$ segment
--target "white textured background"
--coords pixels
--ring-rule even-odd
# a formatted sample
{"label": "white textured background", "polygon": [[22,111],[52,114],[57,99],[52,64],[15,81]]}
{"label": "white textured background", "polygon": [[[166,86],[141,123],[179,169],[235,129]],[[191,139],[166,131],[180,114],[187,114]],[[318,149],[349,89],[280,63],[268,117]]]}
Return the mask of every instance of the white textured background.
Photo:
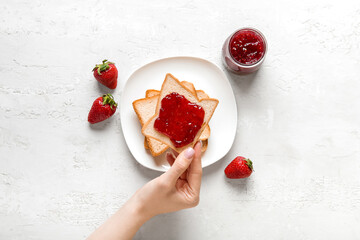
{"label": "white textured background", "polygon": [[[226,37],[239,27],[249,26],[259,28],[267,37],[269,48],[267,58],[259,72],[245,76],[228,75],[236,95],[239,115],[238,130],[233,147],[225,158],[205,169],[200,204],[197,208],[156,217],[142,227],[134,239],[356,239],[360,239],[360,11],[359,1],[276,1],[234,1],[226,0],[183,1],[10,1],[0,0],[0,239],[83,239],[117,209],[142,185],[159,174],[140,166],[130,154],[123,137],[118,112],[110,121],[91,127],[87,122],[88,111],[94,99],[104,93],[112,92],[119,101],[123,83],[133,70],[150,61],[168,56],[187,55],[205,58],[221,66],[221,46]],[[105,57],[115,62],[119,70],[119,87],[113,92],[100,85],[92,78],[91,68]],[[252,158],[256,172],[247,180],[230,181],[224,178],[223,169],[237,154]]]}

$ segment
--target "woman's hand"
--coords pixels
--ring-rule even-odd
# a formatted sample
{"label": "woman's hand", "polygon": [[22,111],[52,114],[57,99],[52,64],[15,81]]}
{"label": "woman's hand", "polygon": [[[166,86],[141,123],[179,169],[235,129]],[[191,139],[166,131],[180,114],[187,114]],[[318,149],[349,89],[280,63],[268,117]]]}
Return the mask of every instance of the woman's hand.
{"label": "woman's hand", "polygon": [[140,189],[112,216],[92,234],[89,236],[88,240],[98,240],[102,239],[113,240],[132,239],[140,227],[153,216],[163,213],[177,211],[181,209],[197,206],[199,199],[202,171],[201,160],[201,144],[197,143],[193,149],[189,148],[179,154],[176,158],[171,154],[166,155],[168,161],[172,167],[165,173],[151,181]]}
{"label": "woman's hand", "polygon": [[191,148],[186,149],[175,158],[172,154],[168,153],[166,157],[172,167],[167,172],[146,184],[146,185],[136,192],[134,199],[142,208],[143,213],[149,217],[152,217],[159,214],[176,211],[187,208],[193,207],[197,205],[199,201],[199,199],[202,172],[201,159],[201,144],[198,142],[193,149]]}

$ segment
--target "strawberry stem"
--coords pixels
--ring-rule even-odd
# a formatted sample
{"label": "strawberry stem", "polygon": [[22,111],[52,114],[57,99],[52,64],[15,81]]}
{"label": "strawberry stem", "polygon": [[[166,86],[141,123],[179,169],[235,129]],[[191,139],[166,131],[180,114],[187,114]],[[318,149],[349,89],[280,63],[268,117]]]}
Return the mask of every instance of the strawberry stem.
{"label": "strawberry stem", "polygon": [[99,75],[102,75],[101,72],[105,71],[110,68],[109,64],[113,64],[115,63],[109,62],[109,61],[105,59],[105,60],[102,61],[102,64],[97,64],[92,71],[98,70],[97,71]]}
{"label": "strawberry stem", "polygon": [[110,94],[106,94],[102,96],[103,100],[103,105],[107,105],[106,104],[110,105],[110,107],[113,111],[113,106],[116,107],[117,107],[117,104],[114,99],[112,95]]}
{"label": "strawberry stem", "polygon": [[253,164],[251,160],[249,159],[245,159],[247,167],[248,166],[253,172]]}

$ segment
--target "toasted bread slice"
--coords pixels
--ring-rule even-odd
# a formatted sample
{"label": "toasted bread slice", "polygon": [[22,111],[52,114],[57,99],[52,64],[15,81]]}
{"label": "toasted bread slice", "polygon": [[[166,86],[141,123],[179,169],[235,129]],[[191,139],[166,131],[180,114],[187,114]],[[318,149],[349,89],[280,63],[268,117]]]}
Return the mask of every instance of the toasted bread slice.
{"label": "toasted bread slice", "polygon": [[[205,128],[201,134],[199,139],[203,141],[208,139],[210,136],[211,131],[209,125],[207,124]],[[203,90],[196,90],[197,95],[200,101],[201,100],[206,98],[210,98],[209,97]],[[207,147],[207,141],[206,142],[206,149]]]}
{"label": "toasted bread slice", "polygon": [[181,84],[185,87],[189,89],[192,93],[197,96],[195,86],[194,88],[194,84],[191,83],[186,81],[181,81]]}
{"label": "toasted bread slice", "polygon": [[206,140],[210,137],[210,133],[211,133],[209,125],[207,124],[204,129],[201,133],[199,140],[203,140],[202,141]]}
{"label": "toasted bread slice", "polygon": [[[157,156],[164,152],[168,147],[169,146],[165,145],[158,141],[152,138],[149,138],[145,137],[144,144],[144,148],[150,150],[150,151],[153,156]],[[193,84],[189,82],[185,81],[182,81],[181,84],[186,87],[192,92],[200,95],[199,99],[208,98],[208,95],[202,90],[195,90],[195,88]],[[201,134],[199,140],[204,141],[208,139],[210,136],[210,127],[207,125]],[[150,98],[154,96],[158,96],[160,92],[160,91],[152,89],[148,89],[145,94],[146,98]],[[204,143],[201,151],[205,151],[207,148],[207,140],[205,145]],[[134,111],[138,112],[140,115],[142,114],[141,107]],[[155,114],[155,110],[154,108],[154,112]],[[147,142],[151,142],[150,144]]]}
{"label": "toasted bread slice", "polygon": [[[154,116],[150,120],[143,125],[142,132],[144,136],[153,138],[162,142],[178,152],[182,151],[188,147],[193,147],[194,145],[199,139],[202,132],[210,120],[218,104],[218,100],[209,98],[203,99],[201,101],[188,89],[182,85],[179,80],[172,75],[168,73],[165,78],[159,96],[156,108],[156,112]],[[172,92],[176,92],[179,94],[184,96],[187,100],[200,106],[204,109],[205,112],[204,121],[200,129],[192,142],[180,148],[176,148],[168,137],[160,133],[154,129],[154,124],[155,120],[158,116],[161,105],[161,101],[164,97]]]}
{"label": "toasted bread slice", "polygon": [[[142,126],[153,116],[156,110],[157,100],[158,102],[158,96],[152,96],[154,97],[139,99],[133,102],[133,107],[137,115]],[[146,139],[147,145],[150,151],[153,156],[157,156],[163,153],[168,147],[167,145],[161,142],[154,139]],[[145,147],[146,149],[146,145],[144,143]]]}
{"label": "toasted bread slice", "polygon": [[210,98],[209,97],[203,90],[196,90],[197,95],[200,101],[201,100],[206,98]]}
{"label": "toasted bread slice", "polygon": [[[133,104],[134,109],[138,116],[142,126],[152,115],[150,117],[150,113],[152,110],[154,115],[155,113],[156,102],[151,110],[147,105],[152,103],[146,101],[149,101],[154,102],[152,98],[152,97],[157,96],[159,96],[160,91],[152,89],[150,89],[146,91],[146,98],[150,98],[149,100],[135,101],[135,105]],[[168,146],[152,138],[145,137],[144,145],[145,149],[149,149],[152,155],[153,156],[157,156],[163,153],[168,147]],[[185,81],[181,83],[187,88],[194,94],[196,94],[195,88],[193,84]],[[206,140],[210,135],[210,132],[206,132],[207,135],[202,136],[202,140]],[[206,150],[207,147],[202,148]]]}
{"label": "toasted bread slice", "polygon": [[[200,137],[200,141],[201,139],[202,141],[208,139],[210,136],[211,131],[209,125],[206,125],[206,126]],[[209,97],[203,90],[196,90],[197,95],[200,101],[201,100],[206,98],[210,98]],[[207,146],[207,141],[206,144]]]}
{"label": "toasted bread slice", "polygon": [[149,148],[146,137],[144,139],[144,148],[148,150]]}
{"label": "toasted bread slice", "polygon": [[202,141],[201,140],[202,146],[201,151],[202,153],[206,151],[208,146],[208,140],[207,139]]}
{"label": "toasted bread slice", "polygon": [[150,89],[146,91],[145,97],[147,98],[152,97],[158,95],[159,95],[160,91],[152,89]]}

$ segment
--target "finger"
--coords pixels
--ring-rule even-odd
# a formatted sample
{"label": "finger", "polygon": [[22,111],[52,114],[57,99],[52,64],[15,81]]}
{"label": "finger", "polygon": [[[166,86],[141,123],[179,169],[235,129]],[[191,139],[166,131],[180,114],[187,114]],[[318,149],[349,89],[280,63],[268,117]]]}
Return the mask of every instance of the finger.
{"label": "finger", "polygon": [[188,170],[188,179],[187,179],[190,186],[192,188],[197,192],[199,193],[200,191],[201,181],[202,173],[201,154],[201,143],[199,142],[195,145],[194,150],[195,150],[194,157],[194,158]]}
{"label": "finger", "polygon": [[[172,150],[172,152],[168,152],[166,155],[166,159],[168,162],[170,166],[172,166],[175,160],[178,155],[178,153],[176,151]],[[180,179],[185,180],[186,180],[187,176],[187,171],[185,171],[180,177]]]}
{"label": "finger", "polygon": [[166,154],[166,159],[170,166],[172,166],[175,160],[174,156],[172,156],[174,155],[168,152]]}
{"label": "finger", "polygon": [[183,180],[186,180],[187,178],[187,172],[189,171],[185,170],[185,172],[183,172],[181,176],[179,178]]}
{"label": "finger", "polygon": [[187,149],[180,153],[178,157],[175,160],[175,161],[172,166],[165,174],[165,175],[169,180],[170,181],[174,182],[178,180],[178,179],[187,169],[191,163],[194,157],[195,151],[193,148],[187,148]]}
{"label": "finger", "polygon": [[[187,169],[179,178],[183,180],[186,180],[187,176]],[[179,153],[172,149],[172,154],[175,160],[178,156],[179,154]]]}

